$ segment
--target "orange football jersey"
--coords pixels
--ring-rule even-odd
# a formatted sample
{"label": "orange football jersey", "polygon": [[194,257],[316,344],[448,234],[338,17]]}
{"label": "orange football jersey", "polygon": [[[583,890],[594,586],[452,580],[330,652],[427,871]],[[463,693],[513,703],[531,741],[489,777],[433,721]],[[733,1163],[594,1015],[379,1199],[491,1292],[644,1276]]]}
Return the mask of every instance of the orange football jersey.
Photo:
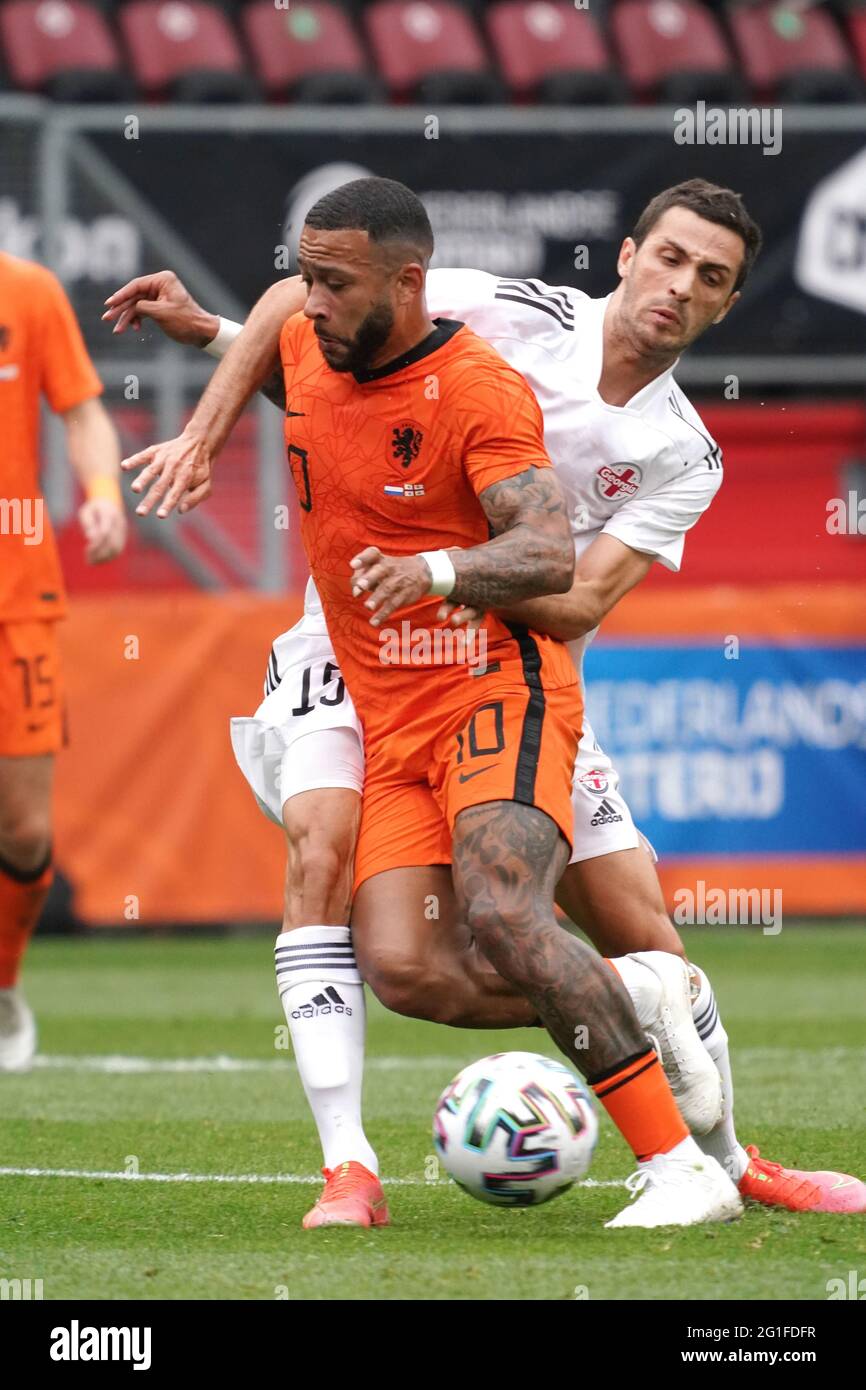
{"label": "orange football jersey", "polygon": [[0,622],[25,621],[63,616],[66,597],[53,533],[39,482],[39,398],[44,394],[52,410],[60,414],[101,393],[102,387],[87,352],[76,318],[59,280],[44,267],[0,252]]}
{"label": "orange football jersey", "polygon": [[[413,631],[442,629],[436,613],[443,600],[429,597],[372,627],[362,598],[352,597],[350,560],[367,546],[376,545],[387,555],[409,555],[426,550],[475,546],[490,538],[489,524],[478,497],[488,487],[532,467],[549,467],[540,408],[526,382],[492,347],[461,323],[439,319],[432,334],[410,352],[382,368],[356,374],[334,371],[323,359],[311,321],[299,313],[285,323],[280,340],[287,402],[285,433],[288,459],[299,497],[302,538],[340,666],[364,721],[365,733],[399,727],[411,705],[463,684],[472,673],[465,664],[383,663],[383,643],[407,621]],[[503,678],[513,671],[519,684],[523,679],[518,639],[502,621],[490,614],[486,621],[487,665],[500,663]],[[576,682],[575,668],[564,645],[536,634],[542,682],[551,688]]]}

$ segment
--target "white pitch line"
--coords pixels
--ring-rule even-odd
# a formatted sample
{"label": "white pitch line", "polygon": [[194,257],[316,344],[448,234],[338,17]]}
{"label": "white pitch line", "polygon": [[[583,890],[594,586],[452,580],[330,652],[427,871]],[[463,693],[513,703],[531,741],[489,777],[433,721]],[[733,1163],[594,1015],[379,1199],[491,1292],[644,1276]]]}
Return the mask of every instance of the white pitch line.
{"label": "white pitch line", "polygon": [[[40,1054],[33,1061],[33,1069],[105,1074],[196,1073],[268,1073],[296,1069],[292,1057],[277,1059],[249,1059],[218,1055],[210,1057],[165,1058],[119,1055],[91,1055],[71,1056]],[[422,1057],[400,1056],[385,1056],[368,1058],[365,1063],[365,1070],[381,1071],[442,1070],[450,1078],[459,1067],[459,1060],[452,1057],[427,1055]]]}
{"label": "white pitch line", "polygon": [[[109,1181],[168,1183],[257,1184],[261,1185],[288,1184],[319,1185],[322,1180],[320,1175],[272,1174],[206,1174],[184,1173],[151,1173],[104,1170],[53,1169],[32,1167],[7,1167],[0,1167],[0,1177],[63,1178]],[[385,1178],[381,1179],[384,1185],[405,1186],[427,1186],[450,1185],[448,1180],[431,1183],[419,1178]],[[575,1185],[580,1187],[593,1188],[617,1188],[626,1186],[623,1181],[600,1181],[586,1178]]]}
{"label": "white pitch line", "polygon": [[[119,1054],[75,1055],[40,1054],[33,1060],[35,1070],[130,1075],[140,1074],[249,1073],[270,1073],[297,1069],[290,1055],[279,1058],[238,1058],[220,1054],[204,1057],[162,1058]],[[856,1047],[837,1047],[812,1049],[764,1048],[739,1049],[734,1057],[740,1067],[784,1060],[788,1066],[796,1062],[839,1061],[863,1057],[863,1049]],[[379,1072],[437,1070],[451,1078],[460,1067],[459,1059],[445,1055],[384,1055],[370,1057],[365,1060],[365,1070]]]}

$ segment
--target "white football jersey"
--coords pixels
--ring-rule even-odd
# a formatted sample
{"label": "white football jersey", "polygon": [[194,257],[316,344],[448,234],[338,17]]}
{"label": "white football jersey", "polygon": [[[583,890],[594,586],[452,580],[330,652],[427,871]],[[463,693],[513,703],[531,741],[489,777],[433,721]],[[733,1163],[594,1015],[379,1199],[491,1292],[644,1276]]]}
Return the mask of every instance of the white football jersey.
{"label": "white football jersey", "polygon": [[[468,269],[433,269],[427,275],[427,301],[430,315],[460,320],[493,345],[529,383],[544,415],[545,445],[565,492],[577,556],[601,533],[609,534],[674,571],[680,569],[685,535],[710,504],[722,480],[721,451],[673,379],[673,366],[649,383],[623,407],[608,405],[597,392],[603,357],[603,321],[609,298],[593,299],[572,287],[552,287],[534,279],[512,279]],[[570,645],[578,662],[584,641]],[[318,600],[311,584],[307,602]]]}
{"label": "white football jersey", "polygon": [[624,407],[607,405],[597,393],[603,354],[603,321],[609,298],[593,299],[571,287],[550,287],[537,280],[507,279],[476,270],[431,270],[426,281],[430,315],[459,319],[488,341],[524,376],[539,401],[544,416],[545,445],[566,494],[578,556],[600,532],[611,534],[635,549],[652,555],[672,571],[680,568],[686,533],[712,501],[722,479],[721,451],[673,379],[673,366],[649,383]]}

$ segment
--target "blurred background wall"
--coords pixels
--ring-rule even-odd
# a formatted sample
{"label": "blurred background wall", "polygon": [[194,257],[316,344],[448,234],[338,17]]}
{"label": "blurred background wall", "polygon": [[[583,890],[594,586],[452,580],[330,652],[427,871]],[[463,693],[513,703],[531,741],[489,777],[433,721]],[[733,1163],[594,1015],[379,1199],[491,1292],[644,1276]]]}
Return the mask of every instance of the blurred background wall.
{"label": "blurred background wall", "polygon": [[[438,265],[468,265],[605,294],[616,285],[616,251],[646,201],[665,185],[699,175],[738,189],[765,232],[765,249],[739,306],[683,360],[676,374],[724,451],[725,485],[688,540],[681,575],[655,570],[609,619],[586,659],[588,709],[601,743],[616,759],[637,820],[656,847],[669,902],[681,885],[781,886],[787,914],[866,914],[866,123],[863,8],[704,7],[672,0],[625,0],[598,10],[560,3],[309,5],[216,5],[137,0],[121,5],[1,0],[0,30],[7,80],[20,94],[0,96],[0,247],[54,266],[73,300],[127,452],[178,432],[214,366],[209,357],[170,344],[152,327],[114,339],[100,320],[104,297],[133,275],[170,265],[208,308],[238,319],[271,281],[293,270],[294,243],[306,209],[327,188],[365,171],[406,180],[425,198],[435,228]],[[215,497],[187,519],[135,521],[128,553],[110,568],[86,568],[75,523],[76,493],[51,419],[45,421],[45,481],[73,603],[64,631],[71,740],[58,765],[57,856],[87,925],[276,921],[280,912],[283,866],[280,833],[260,816],[232,759],[226,721],[257,706],[271,639],[298,618],[305,575],[278,411],[263,400],[248,409],[221,461]],[[755,143],[677,138],[698,101],[779,117]],[[108,46],[74,47],[91,21]]]}

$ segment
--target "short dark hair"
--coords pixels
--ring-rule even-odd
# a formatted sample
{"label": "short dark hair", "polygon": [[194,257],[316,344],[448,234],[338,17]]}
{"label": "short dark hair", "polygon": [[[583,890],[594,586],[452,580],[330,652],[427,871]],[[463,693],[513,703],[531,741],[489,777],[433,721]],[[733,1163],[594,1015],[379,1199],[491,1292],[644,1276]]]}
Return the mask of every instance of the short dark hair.
{"label": "short dark hair", "polygon": [[740,236],[744,243],[744,258],[732,292],[740,288],[753,266],[762,245],[762,234],[758,225],[746,210],[741,195],[728,188],[713,184],[706,180],[695,178],[665,189],[650,201],[640,215],[631,235],[638,248],[665,212],[674,207],[683,207],[710,221],[727,228]]}
{"label": "short dark hair", "polygon": [[316,231],[364,230],[373,243],[404,243],[412,249],[425,267],[433,254],[434,244],[432,228],[424,205],[414,192],[401,182],[385,178],[370,176],[349,181],[321,198],[307,213],[305,224]]}

